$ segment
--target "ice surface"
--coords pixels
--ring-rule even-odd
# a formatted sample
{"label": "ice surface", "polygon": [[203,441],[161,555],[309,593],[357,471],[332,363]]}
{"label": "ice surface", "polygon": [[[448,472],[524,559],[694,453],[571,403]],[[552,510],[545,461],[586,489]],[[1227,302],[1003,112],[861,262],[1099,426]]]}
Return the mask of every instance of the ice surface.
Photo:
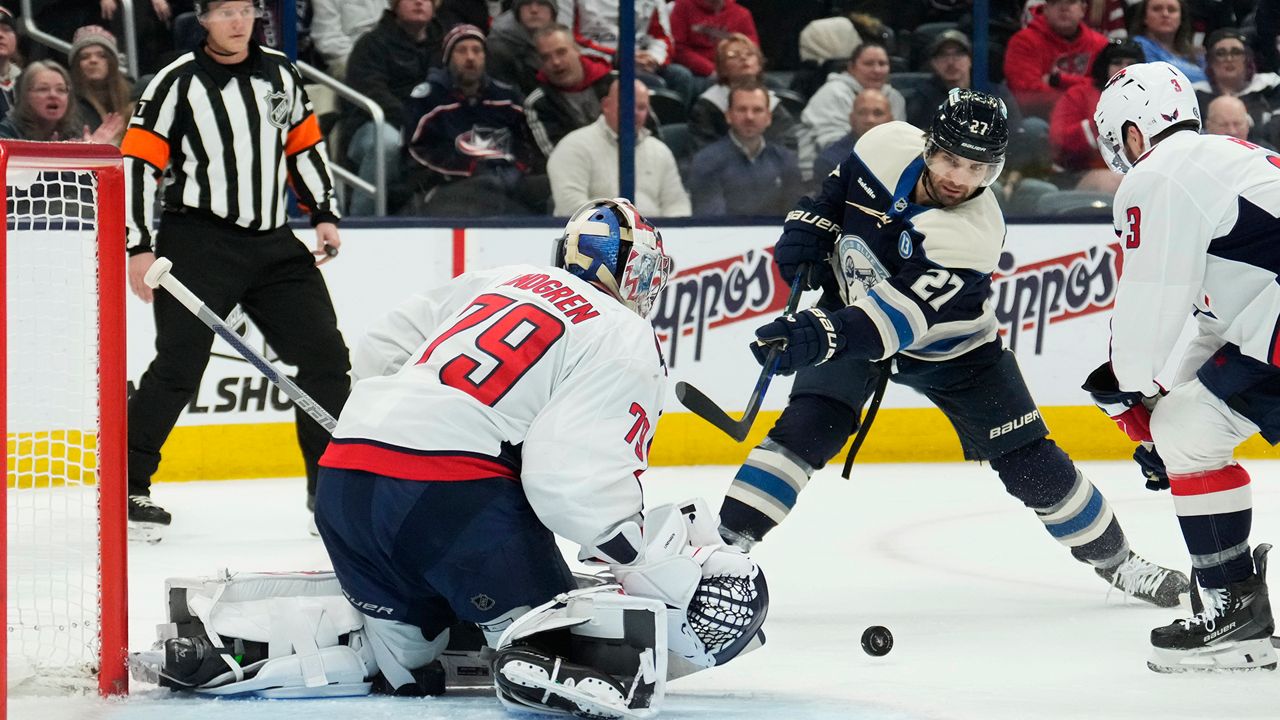
{"label": "ice surface", "polygon": [[[828,468],[813,479],[792,515],[755,553],[768,577],[772,600],[765,647],[729,665],[672,683],[663,717],[672,719],[773,718],[883,720],[950,718],[965,720],[1112,718],[1280,718],[1280,673],[1162,676],[1145,669],[1148,630],[1187,613],[1127,602],[1049,537],[1035,516],[1006,494],[992,470],[976,464],[858,465],[850,482]],[[174,525],[162,544],[130,546],[131,646],[147,648],[161,619],[164,577],[211,574],[218,570],[282,570],[328,568],[321,543],[307,534],[302,480],[160,484],[153,497],[174,514]],[[128,700],[23,698],[11,700],[10,717],[22,720],[202,720],[213,717],[258,720],[497,720],[508,717],[490,694],[475,692],[425,700],[374,698],[322,701],[217,701],[180,696],[136,684]],[[1132,463],[1083,463],[1082,468],[1107,495],[1139,554],[1184,569],[1188,562],[1168,493],[1149,493]],[[735,468],[651,469],[645,483],[650,505],[706,493],[716,505]],[[1280,540],[1280,462],[1249,461],[1255,495],[1254,542]],[[895,649],[882,659],[864,655],[857,643],[865,626],[886,624],[895,634]]]}

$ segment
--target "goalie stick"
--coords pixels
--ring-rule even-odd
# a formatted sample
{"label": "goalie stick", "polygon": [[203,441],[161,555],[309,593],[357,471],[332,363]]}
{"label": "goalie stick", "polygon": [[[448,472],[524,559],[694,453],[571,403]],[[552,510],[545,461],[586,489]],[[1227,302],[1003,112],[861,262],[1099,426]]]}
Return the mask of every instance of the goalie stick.
{"label": "goalie stick", "polygon": [[336,420],[328,412],[262,355],[250,346],[229,326],[180,281],[171,274],[172,262],[166,258],[157,258],[145,275],[144,282],[153,289],[162,287],[256,368],[299,407],[331,434],[336,427]]}
{"label": "goalie stick", "polygon": [[[763,398],[775,373],[781,348],[775,344],[770,350],[752,393],[747,402],[743,417],[735,421],[704,393],[692,385],[682,381],[676,383],[675,392],[677,399],[687,408],[738,442],[745,440],[762,404]],[[801,280],[807,274],[808,265],[799,268],[792,282],[784,315],[792,315],[796,310],[801,294]]]}

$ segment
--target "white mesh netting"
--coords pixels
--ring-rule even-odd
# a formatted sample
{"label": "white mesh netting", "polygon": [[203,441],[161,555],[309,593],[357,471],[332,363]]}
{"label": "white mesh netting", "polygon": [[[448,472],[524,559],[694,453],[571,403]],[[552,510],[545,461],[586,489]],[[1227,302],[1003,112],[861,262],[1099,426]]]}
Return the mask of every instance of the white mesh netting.
{"label": "white mesh netting", "polygon": [[91,686],[99,642],[98,500],[96,482],[98,427],[98,249],[95,219],[97,185],[94,173],[11,169],[8,174],[7,261],[7,477],[8,601],[6,611],[10,694]]}

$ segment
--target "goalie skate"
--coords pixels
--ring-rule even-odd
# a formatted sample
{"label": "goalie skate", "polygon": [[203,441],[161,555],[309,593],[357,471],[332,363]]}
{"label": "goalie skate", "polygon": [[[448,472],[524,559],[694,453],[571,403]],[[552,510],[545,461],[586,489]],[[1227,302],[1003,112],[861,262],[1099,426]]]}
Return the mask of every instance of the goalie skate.
{"label": "goalie skate", "polygon": [[577,717],[605,720],[640,719],[653,717],[652,709],[634,710],[628,707],[628,694],[622,684],[612,677],[594,669],[555,658],[526,646],[509,648],[499,652],[494,662],[495,676],[500,689],[500,698],[505,704],[521,706],[526,710],[545,712],[549,709],[559,710]]}
{"label": "goalie skate", "polygon": [[1276,670],[1277,658],[1271,637],[1274,626],[1265,579],[1267,554],[1271,545],[1262,544],[1254,550],[1255,574],[1240,582],[1232,583],[1225,588],[1209,588],[1204,591],[1204,603],[1197,602],[1197,594],[1192,593],[1195,615],[1152,630],[1151,634],[1152,652],[1147,667],[1161,673],[1237,670]]}

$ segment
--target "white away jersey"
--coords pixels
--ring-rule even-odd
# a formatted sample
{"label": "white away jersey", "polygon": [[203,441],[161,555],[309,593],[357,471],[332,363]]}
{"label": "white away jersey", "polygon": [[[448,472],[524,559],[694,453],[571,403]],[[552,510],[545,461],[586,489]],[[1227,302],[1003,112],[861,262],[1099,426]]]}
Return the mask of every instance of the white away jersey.
{"label": "white away jersey", "polygon": [[560,269],[522,265],[466,274],[437,289],[414,297],[376,325],[358,347],[352,359],[356,380],[321,465],[368,471],[408,480],[449,481],[502,477],[520,482],[539,519],[556,534],[587,546],[607,529],[642,512],[642,495],[637,476],[647,467],[648,448],[665,392],[666,374],[651,324],[602,291]]}
{"label": "white away jersey", "polygon": [[[1244,354],[1266,363],[1280,364],[1280,350],[1277,346],[1277,320],[1280,315],[1280,218],[1280,157],[1246,142],[1223,136],[1178,132],[1158,144],[1127,173],[1115,198],[1114,223],[1125,253],[1112,322],[1111,361],[1121,389],[1151,395],[1159,391],[1154,379],[1168,361],[1190,311],[1197,317],[1200,336],[1195,353],[1205,355],[1225,342],[1237,344]],[[1187,358],[1175,381],[1184,381],[1205,357]]]}

